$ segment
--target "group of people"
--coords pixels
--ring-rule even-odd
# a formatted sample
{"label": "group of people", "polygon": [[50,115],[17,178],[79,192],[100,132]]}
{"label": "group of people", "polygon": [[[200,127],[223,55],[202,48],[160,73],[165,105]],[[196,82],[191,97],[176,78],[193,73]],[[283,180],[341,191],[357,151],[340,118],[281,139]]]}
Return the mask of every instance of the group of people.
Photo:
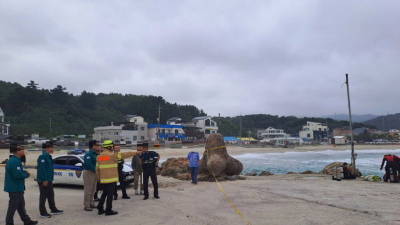
{"label": "group of people", "polygon": [[[24,225],[38,224],[38,221],[33,221],[27,214],[25,208],[24,192],[25,190],[25,181],[30,175],[29,171],[24,170],[21,159],[25,155],[24,148],[22,145],[11,143],[10,148],[10,153],[13,155],[8,161],[5,167],[4,191],[9,193],[9,204],[6,217],[6,225],[13,225],[13,218],[16,210],[18,212],[21,219],[24,223]],[[43,217],[49,218],[53,215],[62,214],[64,210],[59,210],[55,205],[53,185],[54,173],[51,154],[53,153],[53,145],[51,142],[47,142],[42,145],[43,150],[42,154],[38,157],[37,172],[36,180],[38,184],[40,193],[39,198],[39,206],[40,216]],[[45,203],[47,199],[50,209],[50,213],[46,210]]]}
{"label": "group of people", "polygon": [[[135,194],[139,195],[138,187],[139,181],[143,180],[144,184],[140,183],[140,193],[144,195],[143,201],[149,199],[148,184],[149,177],[151,178],[154,189],[154,198],[159,199],[157,178],[156,171],[160,158],[159,154],[153,151],[148,151],[148,143],[139,143],[137,151],[126,152],[122,153],[120,150],[120,145],[116,144],[109,140],[103,142],[103,150],[100,154],[100,143],[94,140],[89,143],[89,151],[84,155],[85,163],[85,168],[83,177],[84,181],[84,211],[92,211],[93,208],[97,208],[99,215],[105,214],[106,216],[119,214],[112,210],[112,202],[118,198],[117,189],[117,181],[120,185],[123,199],[130,199],[126,192],[123,170],[124,159],[132,157],[132,166],[134,174],[134,184]],[[99,201],[98,205],[94,205],[94,196],[98,186],[98,182],[103,191]],[[105,210],[103,205],[106,205]]]}
{"label": "group of people", "polygon": [[[117,189],[117,182],[120,182],[123,199],[129,199],[126,190],[123,172],[122,171],[124,159],[132,157],[132,166],[134,174],[134,183],[135,195],[144,194],[143,200],[149,199],[148,182],[150,177],[154,188],[154,198],[159,199],[156,169],[158,165],[160,157],[158,153],[148,150],[148,143],[139,143],[137,151],[124,152],[120,152],[120,145],[114,143],[110,140],[104,141],[102,145],[102,152],[99,141],[94,140],[89,142],[89,150],[84,157],[84,169],[83,173],[84,187],[84,211],[91,211],[96,207],[99,215],[115,215],[119,213],[112,210],[112,202],[118,198]],[[30,225],[37,224],[39,221],[34,221],[26,214],[24,197],[25,185],[25,180],[31,175],[28,171],[24,170],[21,159],[25,154],[23,145],[11,143],[10,147],[10,151],[13,155],[7,162],[5,169],[4,191],[9,193],[9,204],[6,217],[6,225],[10,225],[14,224],[13,216],[17,210],[24,225]],[[53,164],[51,155],[54,150],[52,142],[45,142],[42,147],[43,150],[37,161],[37,173],[36,180],[38,184],[40,193],[39,198],[39,207],[40,217],[45,218],[49,218],[53,215],[62,214],[64,210],[59,210],[56,206],[53,186],[54,174]],[[97,206],[95,203],[96,197],[95,195],[99,190],[103,190]],[[46,210],[45,203],[48,200],[50,213]],[[140,193],[138,190],[138,185],[141,180],[140,185]],[[104,203],[106,207],[104,210]]]}

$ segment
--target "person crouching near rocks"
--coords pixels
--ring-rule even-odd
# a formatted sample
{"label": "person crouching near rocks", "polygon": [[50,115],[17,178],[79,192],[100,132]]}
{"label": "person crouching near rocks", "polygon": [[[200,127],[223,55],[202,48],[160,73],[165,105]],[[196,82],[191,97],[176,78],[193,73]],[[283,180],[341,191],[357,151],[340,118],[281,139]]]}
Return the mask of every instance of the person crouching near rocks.
{"label": "person crouching near rocks", "polygon": [[187,158],[189,161],[189,165],[191,172],[192,183],[195,184],[197,184],[197,179],[198,169],[200,161],[199,153],[194,151],[190,151],[192,152],[189,152]]}
{"label": "person crouching near rocks", "polygon": [[391,168],[394,175],[394,182],[396,183],[398,182],[397,171],[397,162],[399,162],[400,160],[400,158],[395,155],[387,154],[383,157],[380,169],[381,171],[383,167],[386,161],[385,171],[386,173],[384,177],[384,182],[388,182],[388,181],[390,178],[391,172],[390,174],[390,170]]}
{"label": "person crouching near rocks", "polygon": [[4,191],[9,193],[9,204],[6,217],[6,225],[14,224],[13,218],[16,210],[18,212],[21,219],[24,223],[24,225],[33,225],[38,223],[38,221],[32,221],[30,217],[26,214],[25,205],[24,195],[25,187],[25,179],[29,177],[30,173],[24,170],[20,159],[24,154],[24,146],[18,146],[15,144],[11,144],[10,151],[13,155],[8,161],[5,168]]}
{"label": "person crouching near rocks", "polygon": [[345,161],[342,166],[343,166],[343,171],[344,177],[341,179],[356,179],[356,176],[352,174],[350,168],[349,170],[348,165]]}

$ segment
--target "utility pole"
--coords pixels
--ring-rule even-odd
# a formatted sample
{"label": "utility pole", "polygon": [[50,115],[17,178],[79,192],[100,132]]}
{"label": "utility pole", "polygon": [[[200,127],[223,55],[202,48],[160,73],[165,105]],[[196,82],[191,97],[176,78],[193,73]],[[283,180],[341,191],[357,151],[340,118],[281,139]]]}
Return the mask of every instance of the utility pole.
{"label": "utility pole", "polygon": [[158,124],[157,139],[159,142],[160,132],[160,113],[162,108],[161,108],[159,103],[158,112],[158,119],[157,117]]}
{"label": "utility pole", "polygon": [[241,140],[242,137],[242,113],[240,116],[240,131],[239,136]]}
{"label": "utility pole", "polygon": [[356,175],[356,166],[355,162],[356,158],[356,154],[354,152],[353,132],[352,127],[352,118],[351,113],[350,96],[349,89],[348,74],[346,74],[346,78],[347,94],[348,100],[349,118],[350,127],[351,143],[351,160],[352,166],[353,164],[352,171],[353,175]]}

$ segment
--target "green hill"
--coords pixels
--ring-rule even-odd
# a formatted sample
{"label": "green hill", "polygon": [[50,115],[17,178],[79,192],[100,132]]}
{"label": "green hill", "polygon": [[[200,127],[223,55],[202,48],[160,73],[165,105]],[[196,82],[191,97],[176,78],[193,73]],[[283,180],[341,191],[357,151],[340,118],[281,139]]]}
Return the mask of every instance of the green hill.
{"label": "green hill", "polygon": [[198,116],[206,115],[203,110],[199,109],[192,105],[180,105],[167,102],[160,96],[148,96],[128,94],[124,95],[115,93],[107,94],[102,93],[96,94],[84,91],[79,95],[75,96],[67,92],[66,88],[59,85],[53,89],[49,90],[38,88],[38,84],[33,81],[29,82],[25,87],[19,84],[0,81],[0,104],[6,116],[6,122],[11,122],[11,134],[16,135],[38,133],[42,136],[50,135],[50,117],[51,119],[52,136],[66,134],[93,134],[93,127],[107,125],[111,122],[122,122],[123,117],[127,114],[138,115],[143,116],[148,123],[156,123],[158,114],[158,105],[162,106],[161,123],[165,123],[168,118],[178,116],[184,119],[191,119]]}
{"label": "green hill", "polygon": [[[6,116],[6,122],[11,122],[11,134],[16,135],[38,133],[42,136],[50,135],[50,117],[51,119],[51,135],[76,134],[83,134],[92,135],[94,127],[107,125],[112,122],[116,123],[121,122],[124,116],[128,114],[143,116],[148,123],[157,123],[158,105],[162,106],[161,123],[165,123],[168,118],[179,117],[185,120],[190,120],[195,117],[207,115],[204,111],[192,105],[180,105],[167,102],[160,96],[148,96],[129,94],[124,95],[116,93],[106,94],[102,93],[96,94],[84,91],[79,95],[74,95],[68,92],[66,88],[60,85],[51,90],[41,89],[33,80],[25,86],[19,84],[0,81],[0,104]],[[330,128],[349,126],[348,122],[322,118],[298,118],[294,116],[281,117],[274,115],[257,114],[242,116],[242,136],[247,138],[249,129],[255,138],[258,129],[265,129],[270,126],[282,129],[289,134],[297,134],[308,121],[327,123]],[[225,136],[240,136],[240,116],[235,117],[217,117],[213,118],[218,124],[219,132]],[[364,127],[362,123],[354,123],[353,128]]]}

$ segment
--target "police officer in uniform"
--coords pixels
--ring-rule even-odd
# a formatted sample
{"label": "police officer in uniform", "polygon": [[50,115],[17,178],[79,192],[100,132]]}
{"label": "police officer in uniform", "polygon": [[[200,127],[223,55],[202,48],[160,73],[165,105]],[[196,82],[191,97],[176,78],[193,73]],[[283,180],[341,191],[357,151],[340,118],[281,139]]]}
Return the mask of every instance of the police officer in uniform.
{"label": "police officer in uniform", "polygon": [[143,169],[144,194],[144,196],[143,200],[147,200],[149,198],[148,185],[149,178],[150,176],[154,189],[154,198],[159,199],[158,191],[158,187],[156,169],[160,158],[159,154],[153,151],[148,151],[148,143],[143,143],[142,145],[143,151],[139,158],[139,162]]}

